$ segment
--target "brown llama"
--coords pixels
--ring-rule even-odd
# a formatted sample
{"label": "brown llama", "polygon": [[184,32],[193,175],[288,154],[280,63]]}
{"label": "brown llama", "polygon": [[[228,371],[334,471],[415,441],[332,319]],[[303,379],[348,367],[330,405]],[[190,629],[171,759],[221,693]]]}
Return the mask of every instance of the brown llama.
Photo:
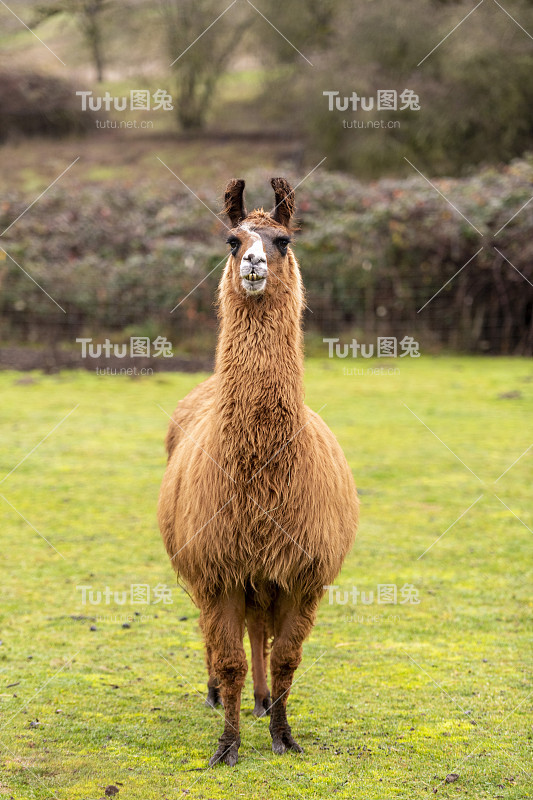
{"label": "brown llama", "polygon": [[[207,705],[224,704],[225,728],[209,765],[221,762],[234,766],[238,759],[240,699],[247,669],[243,640],[246,625],[250,639],[256,716],[269,713],[273,752],[303,751],[292,736],[285,709],[295,670],[301,661],[303,640],[310,634],[325,586],[332,584],[355,537],[359,506],[353,478],[341,448],[321,417],[304,405],[302,316],[304,293],[298,264],[290,248],[294,193],[284,178],[271,179],[276,204],[271,214],[259,209],[247,214],[243,201],[244,180],[231,180],[225,194],[225,209],[232,226],[228,240],[230,252],[219,286],[220,328],[214,375],[190,392],[176,407],[166,439],[168,462],[160,493],[158,517],[162,536],[174,569],[184,581],[199,608],[209,675]],[[266,673],[269,644],[272,699],[268,690]]]}

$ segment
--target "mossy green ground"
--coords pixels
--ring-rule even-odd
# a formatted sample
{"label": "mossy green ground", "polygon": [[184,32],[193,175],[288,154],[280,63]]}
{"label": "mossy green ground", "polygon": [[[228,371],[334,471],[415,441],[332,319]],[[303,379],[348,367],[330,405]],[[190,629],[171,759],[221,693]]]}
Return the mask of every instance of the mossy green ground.
{"label": "mossy green ground", "polygon": [[[266,719],[254,719],[250,676],[242,700],[242,744],[238,766],[205,769],[221,730],[220,716],[202,705],[206,678],[196,608],[178,586],[159,538],[155,515],[158,490],[164,467],[163,439],[168,420],[157,404],[169,411],[203,376],[160,373],[140,380],[73,372],[54,376],[0,373],[2,397],[0,469],[6,475],[76,406],[75,410],[4,480],[0,488],[2,524],[0,687],[0,793],[21,800],[54,796],[62,800],[93,800],[114,784],[123,798],[360,798],[364,800],[429,797],[520,798],[531,796],[530,598],[533,515],[531,504],[533,449],[511,466],[532,442],[533,365],[528,360],[423,356],[387,362],[392,373],[344,374],[344,370],[381,368],[384,361],[311,360],[306,367],[307,404],[320,412],[340,440],[361,490],[361,532],[337,582],[340,590],[374,592],[373,604],[330,604],[324,599],[289,701],[289,720],[305,754],[273,756]],[[128,592],[131,584],[172,587],[172,603],[82,605],[81,585]],[[378,604],[377,584],[413,585],[420,603]],[[451,772],[459,776],[453,783],[443,782]]]}

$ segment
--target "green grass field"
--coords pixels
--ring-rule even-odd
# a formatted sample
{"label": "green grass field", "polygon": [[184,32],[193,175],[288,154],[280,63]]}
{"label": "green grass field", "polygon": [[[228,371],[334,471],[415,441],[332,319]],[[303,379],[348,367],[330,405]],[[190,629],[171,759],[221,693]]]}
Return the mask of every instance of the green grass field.
{"label": "green grass field", "polygon": [[[120,798],[151,800],[182,798],[408,798],[525,798],[531,796],[531,638],[532,471],[533,449],[516,461],[532,443],[533,365],[527,360],[424,356],[387,363],[398,372],[350,375],[343,370],[381,368],[382,361],[311,360],[306,369],[307,402],[329,423],[345,450],[361,492],[361,524],[357,542],[337,581],[341,594],[355,586],[373,603],[329,603],[325,596],[289,701],[289,720],[305,754],[277,757],[271,751],[267,720],[252,717],[251,674],[242,699],[242,743],[238,766],[205,769],[222,727],[219,715],[203,706],[206,677],[196,609],[176,583],[156,527],[155,510],[164,464],[163,439],[168,421],[158,404],[168,411],[203,376],[166,374],[134,379],[71,372],[53,376],[1,373],[0,473],[9,474],[0,486],[2,521],[0,687],[0,797],[87,800],[104,797],[107,786],[117,786]],[[117,603],[132,584],[146,585],[172,588],[172,603]],[[108,603],[83,604],[80,586],[120,593]],[[377,603],[378,584],[398,586],[397,604]],[[420,602],[402,603],[410,584]]]}

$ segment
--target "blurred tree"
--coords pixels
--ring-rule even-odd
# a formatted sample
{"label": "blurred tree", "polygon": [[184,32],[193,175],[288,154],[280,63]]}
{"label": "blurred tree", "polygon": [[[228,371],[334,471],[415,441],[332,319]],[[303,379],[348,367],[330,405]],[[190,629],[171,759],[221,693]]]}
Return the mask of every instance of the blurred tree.
{"label": "blurred tree", "polygon": [[[504,5],[519,26],[495,3],[479,5],[465,0],[368,0],[354,5],[350,0],[325,0],[318,17],[314,0],[279,7],[278,0],[263,0],[261,8],[284,36],[315,65],[311,68],[275,30],[266,25],[263,33],[268,46],[262,49],[267,67],[262,109],[269,119],[282,122],[305,141],[308,162],[328,156],[328,166],[368,178],[411,171],[404,156],[432,174],[464,174],[474,165],[507,161],[533,148],[533,55],[530,38],[520,26],[533,33],[533,1],[512,0]],[[420,110],[329,111],[323,91],[338,91],[341,98],[357,95],[376,99],[378,90],[396,90],[398,95],[407,88],[420,97]]]}
{"label": "blurred tree", "polygon": [[36,7],[36,17],[33,21],[33,27],[54,16],[61,14],[73,17],[80,29],[86,45],[89,51],[96,74],[97,81],[102,83],[104,75],[104,61],[103,50],[104,28],[103,17],[104,13],[112,4],[112,0],[53,0],[53,2],[44,3]]}
{"label": "blurred tree", "polygon": [[[261,30],[261,39],[268,42],[267,53],[273,55],[277,62],[281,61],[287,63],[294,62],[298,63],[303,55],[312,62],[314,53],[336,47],[336,20],[340,9],[344,0],[308,0],[298,3],[281,3],[277,0],[262,0],[259,8],[271,25],[265,22]],[[355,13],[355,8],[351,7],[351,13]]]}
{"label": "blurred tree", "polygon": [[172,69],[176,77],[177,91],[177,119],[182,128],[186,130],[202,128],[205,124],[218,82],[227,69],[244,34],[252,21],[251,15],[241,6],[235,4],[226,8],[215,0],[159,0],[162,17],[165,25],[168,54]]}

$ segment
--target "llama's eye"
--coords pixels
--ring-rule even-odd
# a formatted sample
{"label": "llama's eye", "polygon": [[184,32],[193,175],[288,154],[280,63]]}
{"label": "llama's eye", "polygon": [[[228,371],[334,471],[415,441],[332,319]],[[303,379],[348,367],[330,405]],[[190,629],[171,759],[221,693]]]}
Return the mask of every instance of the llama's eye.
{"label": "llama's eye", "polygon": [[231,237],[227,239],[227,244],[229,244],[231,249],[232,254],[235,255],[240,245],[240,241],[237,238]]}
{"label": "llama's eye", "polygon": [[290,239],[286,238],[279,238],[275,240],[275,243],[279,249],[284,256],[287,252],[288,245],[290,244]]}

